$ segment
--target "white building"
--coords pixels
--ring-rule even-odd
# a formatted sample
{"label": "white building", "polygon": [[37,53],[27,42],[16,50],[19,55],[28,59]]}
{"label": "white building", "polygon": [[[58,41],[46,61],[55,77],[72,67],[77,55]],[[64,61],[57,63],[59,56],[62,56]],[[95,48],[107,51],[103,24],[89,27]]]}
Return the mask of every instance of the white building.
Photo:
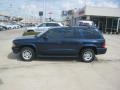
{"label": "white building", "polygon": [[116,32],[116,33],[120,32],[120,8],[116,8],[100,7],[93,7],[87,6],[83,8],[76,11],[73,16],[74,16],[74,19],[72,21],[74,22],[74,26],[79,20],[90,20],[94,21],[94,23],[98,26],[101,31],[107,33],[105,32],[112,33]]}

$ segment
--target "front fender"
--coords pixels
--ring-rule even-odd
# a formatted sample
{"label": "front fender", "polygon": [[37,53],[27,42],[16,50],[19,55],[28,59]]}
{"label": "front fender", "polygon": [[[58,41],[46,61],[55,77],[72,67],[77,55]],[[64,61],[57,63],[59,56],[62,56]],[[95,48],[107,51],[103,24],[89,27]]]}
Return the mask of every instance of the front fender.
{"label": "front fender", "polygon": [[38,49],[36,45],[35,44],[27,43],[28,44],[23,43],[19,45],[20,49],[22,47],[31,47],[35,49],[36,53],[38,52]]}

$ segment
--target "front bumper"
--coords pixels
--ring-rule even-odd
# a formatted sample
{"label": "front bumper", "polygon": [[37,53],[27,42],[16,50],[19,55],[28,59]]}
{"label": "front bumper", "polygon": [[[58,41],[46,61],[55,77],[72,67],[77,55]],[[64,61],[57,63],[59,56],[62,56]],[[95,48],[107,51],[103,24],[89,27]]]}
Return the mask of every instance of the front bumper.
{"label": "front bumper", "polygon": [[97,48],[97,55],[100,54],[105,54],[107,50],[107,48]]}
{"label": "front bumper", "polygon": [[12,47],[13,54],[14,53],[19,53],[20,51],[20,49],[16,47]]}

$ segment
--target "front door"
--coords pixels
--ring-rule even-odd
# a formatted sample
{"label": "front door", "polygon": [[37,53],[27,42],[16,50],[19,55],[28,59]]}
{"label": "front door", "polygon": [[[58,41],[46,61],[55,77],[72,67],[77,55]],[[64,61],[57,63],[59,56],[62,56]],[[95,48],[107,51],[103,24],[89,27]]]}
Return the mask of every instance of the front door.
{"label": "front door", "polygon": [[62,42],[63,34],[62,30],[58,29],[59,30],[53,29],[52,29],[48,31],[43,35],[42,35],[39,41],[37,42],[39,42],[38,45],[39,49],[39,53],[43,55],[60,55],[62,53],[61,50],[62,52],[61,47]]}

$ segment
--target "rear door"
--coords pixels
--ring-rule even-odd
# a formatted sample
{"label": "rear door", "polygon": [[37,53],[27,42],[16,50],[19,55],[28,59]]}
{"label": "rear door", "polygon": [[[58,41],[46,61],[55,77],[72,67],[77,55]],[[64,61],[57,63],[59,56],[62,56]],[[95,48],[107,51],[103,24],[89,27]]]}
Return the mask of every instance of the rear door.
{"label": "rear door", "polygon": [[63,53],[61,54],[66,55],[76,55],[78,53],[80,44],[80,40],[77,36],[76,30],[73,28],[65,28],[64,31],[64,35],[63,36],[61,48],[63,51]]}

